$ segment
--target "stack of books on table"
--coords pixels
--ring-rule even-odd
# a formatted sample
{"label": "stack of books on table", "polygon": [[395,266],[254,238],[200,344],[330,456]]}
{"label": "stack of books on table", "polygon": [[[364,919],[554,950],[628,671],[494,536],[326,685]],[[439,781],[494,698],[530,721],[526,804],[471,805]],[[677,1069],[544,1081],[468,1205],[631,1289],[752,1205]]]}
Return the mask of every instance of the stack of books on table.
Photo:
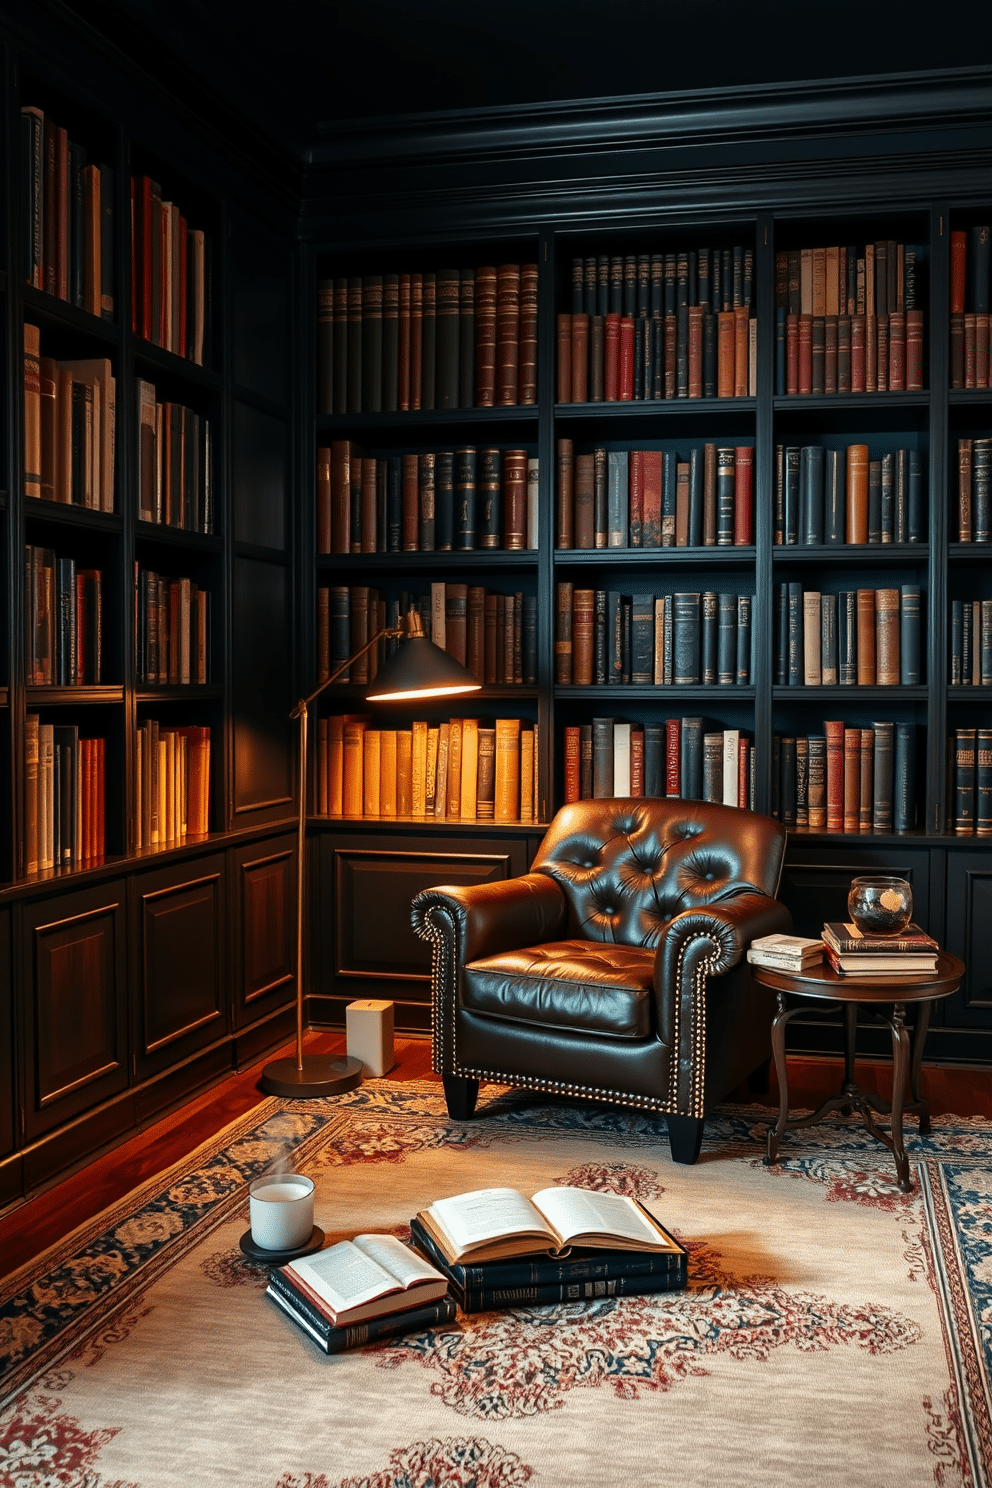
{"label": "stack of books on table", "polygon": [[936,972],[938,943],[913,922],[897,935],[872,935],[861,932],[852,922],[829,922],[824,925],[823,940],[829,964],[838,972],[853,975],[896,975]]}
{"label": "stack of books on table", "polygon": [[642,1206],[628,1196],[568,1187],[544,1189],[530,1199],[511,1188],[480,1190],[437,1201],[410,1221],[412,1241],[448,1279],[462,1311],[468,1314],[503,1308],[536,1306],[678,1290],[687,1286],[687,1252]]}
{"label": "stack of books on table", "polygon": [[757,966],[789,973],[800,973],[822,961],[824,948],[822,940],[779,933],[756,938],[748,949],[747,958],[750,963]]}
{"label": "stack of books on table", "polygon": [[449,1294],[447,1278],[394,1236],[385,1234],[363,1234],[271,1271],[266,1294],[329,1355],[392,1336],[443,1326],[454,1319],[457,1304]]}

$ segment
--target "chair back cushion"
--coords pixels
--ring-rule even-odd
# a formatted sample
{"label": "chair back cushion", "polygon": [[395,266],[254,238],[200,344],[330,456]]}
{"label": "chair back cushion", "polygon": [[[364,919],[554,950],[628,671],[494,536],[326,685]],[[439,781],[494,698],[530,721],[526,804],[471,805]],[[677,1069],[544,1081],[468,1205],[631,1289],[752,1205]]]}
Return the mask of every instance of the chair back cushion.
{"label": "chair back cushion", "polygon": [[745,810],[693,800],[647,797],[588,800],[567,805],[555,815],[532,867],[556,880],[568,903],[567,936],[634,946],[655,946],[673,918],[686,909],[703,908],[747,889],[776,895],[785,851],[786,830],[774,819]]}

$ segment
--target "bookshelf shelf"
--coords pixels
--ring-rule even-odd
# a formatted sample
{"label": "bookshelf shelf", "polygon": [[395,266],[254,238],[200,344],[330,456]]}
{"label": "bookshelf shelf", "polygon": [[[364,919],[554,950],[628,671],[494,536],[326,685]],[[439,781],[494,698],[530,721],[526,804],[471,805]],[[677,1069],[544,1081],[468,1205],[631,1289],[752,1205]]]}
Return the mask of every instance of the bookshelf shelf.
{"label": "bookshelf shelf", "polygon": [[106,685],[83,685],[63,686],[29,685],[25,687],[25,696],[29,707],[88,707],[92,705],[104,706],[123,703],[125,694],[123,685]]}
{"label": "bookshelf shelf", "polygon": [[220,372],[201,365],[142,339],[133,337],[133,355],[136,373],[152,382],[160,375],[176,381],[189,383],[190,387],[213,392],[219,391],[223,385],[223,378]]}
{"label": "bookshelf shelf", "polygon": [[925,702],[928,697],[928,688],[924,686],[903,685],[893,686],[853,685],[801,686],[775,686],[772,690],[773,701],[811,703],[848,701],[855,710],[863,703],[889,702],[896,706],[906,702]]}
{"label": "bookshelf shelf", "polygon": [[25,284],[20,286],[24,318],[41,326],[42,331],[67,332],[101,343],[110,351],[120,347],[122,343],[122,332],[118,323],[92,314],[51,294]]}
{"label": "bookshelf shelf", "polygon": [[488,436],[502,443],[512,438],[515,429],[528,431],[532,439],[536,437],[539,414],[536,406],[516,404],[498,407],[420,410],[322,415],[315,417],[316,433],[341,437],[390,433],[400,439],[404,433],[430,432],[447,429],[466,431],[476,428],[480,430],[495,428],[500,433]]}
{"label": "bookshelf shelf", "polygon": [[69,528],[74,528],[96,534],[119,535],[123,528],[122,516],[117,512],[103,512],[80,506],[41,499],[24,498],[24,518],[33,527],[43,526]]}
{"label": "bookshelf shelf", "polygon": [[928,564],[929,556],[929,545],[925,543],[885,544],[845,544],[831,545],[782,544],[772,547],[772,558],[776,566],[789,566],[796,564],[829,566],[837,571],[849,566],[911,567]]}
{"label": "bookshelf shelf", "polygon": [[536,570],[539,562],[538,551],[531,549],[513,550],[476,548],[471,550],[447,551],[421,551],[353,554],[318,554],[314,560],[318,574],[379,571],[389,573],[408,571],[422,573],[455,574],[461,569],[482,574],[495,570]]}
{"label": "bookshelf shelf", "polygon": [[668,568],[674,566],[705,569],[712,566],[750,569],[754,567],[756,550],[753,545],[732,546],[635,548],[617,547],[585,549],[555,549],[554,560],[556,568],[604,567],[622,570],[629,566]]}

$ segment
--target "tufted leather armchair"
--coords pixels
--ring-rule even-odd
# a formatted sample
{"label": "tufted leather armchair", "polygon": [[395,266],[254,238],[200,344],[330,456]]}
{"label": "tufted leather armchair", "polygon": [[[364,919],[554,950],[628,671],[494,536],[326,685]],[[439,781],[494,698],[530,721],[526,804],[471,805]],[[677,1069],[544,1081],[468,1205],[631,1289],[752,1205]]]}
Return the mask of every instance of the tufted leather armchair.
{"label": "tufted leather armchair", "polygon": [[773,995],[751,983],[744,951],[753,937],[790,929],[790,912],[775,898],[785,851],[786,830],[771,818],[717,804],[671,798],[586,800],[563,808],[552,822],[530,872],[515,879],[465,888],[443,887],[423,891],[413,900],[412,925],[432,946],[433,1060],[443,1080],[449,1115],[471,1118],[481,1080],[660,1111],[667,1116],[673,1160],[692,1164],[699,1153],[706,1110],[769,1060]]}

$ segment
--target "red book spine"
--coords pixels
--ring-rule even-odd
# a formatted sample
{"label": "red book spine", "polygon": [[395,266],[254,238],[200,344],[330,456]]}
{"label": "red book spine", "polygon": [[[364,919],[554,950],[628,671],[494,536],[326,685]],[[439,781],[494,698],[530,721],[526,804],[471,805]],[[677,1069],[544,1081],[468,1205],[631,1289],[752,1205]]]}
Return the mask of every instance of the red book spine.
{"label": "red book spine", "polygon": [[963,314],[965,309],[966,259],[967,249],[967,234],[962,231],[952,231],[951,236],[950,290],[950,314]]}
{"label": "red book spine", "polygon": [[863,393],[866,389],[866,359],[865,355],[866,321],[864,315],[854,315],[851,319],[851,393]]}
{"label": "red book spine", "polygon": [[177,354],[184,359],[187,354],[187,306],[188,284],[188,263],[189,241],[186,221],[180,215],[178,237],[178,263],[174,266],[177,277],[178,291],[178,327],[174,329],[174,341]]}
{"label": "red book spine", "polygon": [[839,831],[843,830],[844,796],[844,724],[839,721],[825,721],[824,726],[826,741],[826,831]]}
{"label": "red book spine", "polygon": [[557,403],[562,404],[569,403],[572,399],[572,329],[573,315],[566,313],[560,313],[557,318],[557,344],[558,352],[557,375]]}
{"label": "red book spine", "polygon": [[618,395],[620,401],[633,401],[635,336],[634,317],[624,315],[620,320],[619,349],[619,372]]}
{"label": "red book spine", "polygon": [[681,719],[666,719],[666,795],[670,797],[679,797],[681,792]]}
{"label": "red book spine", "polygon": [[734,386],[734,396],[747,397],[749,392],[749,324],[750,314],[748,306],[741,306],[734,309],[734,325],[735,331],[734,354],[735,373]]}
{"label": "red book spine", "polygon": [[865,391],[870,393],[878,391],[878,336],[877,323],[878,317],[874,314],[868,314],[865,319]]}
{"label": "red book spine", "polygon": [[56,191],[57,197],[56,294],[62,301],[69,300],[69,200],[68,135],[66,130],[60,127],[56,131]]}
{"label": "red book spine", "polygon": [[615,312],[605,315],[605,368],[604,387],[605,401],[617,401],[619,396],[620,352],[620,316]]}
{"label": "red book spine", "polygon": [[976,315],[976,387],[985,388],[989,386],[989,314],[983,312]]}
{"label": "red book spine", "polygon": [[527,465],[527,450],[521,449],[504,451],[504,528],[503,547],[508,550],[522,550],[525,544]]}
{"label": "red book spine", "polygon": [[799,394],[799,373],[798,322],[799,318],[797,314],[788,314],[786,322],[786,355],[787,369],[786,390],[788,395]]}
{"label": "red book spine", "polygon": [[140,211],[142,224],[141,235],[141,262],[140,269],[141,291],[141,322],[140,333],[143,339],[150,341],[152,336],[152,182],[148,176],[143,176],[140,180]]}
{"label": "red book spine", "polygon": [[404,454],[401,458],[401,536],[402,550],[406,552],[416,552],[419,546],[419,467],[417,454]]}
{"label": "red book spine", "polygon": [[100,738],[96,741],[97,751],[97,803],[96,822],[97,850],[98,856],[102,858],[105,853],[105,800],[106,778],[105,762],[106,754],[106,742],[104,738]]}
{"label": "red book spine", "polygon": [[158,334],[156,344],[165,349],[169,349],[168,314],[172,286],[168,272],[169,252],[171,232],[171,210],[167,209],[167,204],[163,202],[159,218],[160,269],[160,300]]}
{"label": "red book spine", "polygon": [[844,728],[843,778],[843,832],[855,833],[859,831],[860,816],[861,748],[861,728]]}
{"label": "red book spine", "polygon": [[[409,407],[411,411],[420,410],[422,401],[423,309],[423,287],[422,274],[412,272],[410,276],[410,395]],[[481,345],[483,332],[479,314],[479,274],[487,272],[483,270],[477,273],[476,332],[477,366],[477,401],[480,406],[492,406],[491,390],[493,385],[491,381],[488,403],[484,404],[480,393],[479,370],[481,363]],[[493,332],[496,325],[493,319]]]}
{"label": "red book spine", "polygon": [[589,327],[589,316],[584,313],[574,313],[571,318],[571,378],[570,399],[564,399],[575,403],[584,403],[588,401]]}
{"label": "red book spine", "polygon": [[399,277],[398,361],[398,407],[400,411],[408,411],[410,407],[411,335],[411,274],[400,272]]}
{"label": "red book spine", "polygon": [[518,403],[520,300],[520,267],[516,264],[503,264],[497,270],[496,341],[496,406],[510,406]]}
{"label": "red book spine", "polygon": [[753,543],[753,462],[754,452],[752,446],[735,447],[734,530],[734,545],[749,545]]}
{"label": "red book spine", "polygon": [[703,306],[690,306],[688,313],[689,318],[688,331],[688,397],[693,398],[701,398],[703,388],[702,349]]}
{"label": "red book spine", "polygon": [[[478,407],[493,407],[495,402],[496,359],[497,271],[494,266],[484,266],[476,270],[476,402]],[[420,367],[420,342],[418,337],[416,350],[411,339],[411,366]],[[411,275],[412,291],[422,276]],[[410,403],[413,408],[420,408],[420,391],[418,383],[417,403]]]}
{"label": "red book spine", "polygon": [[838,317],[834,315],[828,315],[825,320],[824,351],[824,390],[826,394],[835,394],[838,390]]}
{"label": "red book spine", "polygon": [[565,757],[565,805],[580,801],[580,728],[576,726],[566,726],[564,731]]}
{"label": "red book spine", "polygon": [[877,316],[876,391],[881,392],[889,391],[889,318],[887,314]]}
{"label": "red book spine", "polygon": [[131,176],[130,181],[131,263],[131,323],[133,335],[140,334],[139,308],[140,302],[139,283],[141,253],[140,234],[141,228],[140,209],[135,178]]}
{"label": "red book spine", "polygon": [[900,391],[906,389],[906,314],[902,311],[889,313],[889,366],[888,385],[890,391]]}
{"label": "red book spine", "polygon": [[812,390],[812,317],[808,315],[800,315],[799,320],[798,343],[798,390],[800,394],[809,394]]}
{"label": "red book spine", "polygon": [[976,386],[976,317],[974,313],[966,312],[963,317],[964,329],[964,388],[973,390]]}

